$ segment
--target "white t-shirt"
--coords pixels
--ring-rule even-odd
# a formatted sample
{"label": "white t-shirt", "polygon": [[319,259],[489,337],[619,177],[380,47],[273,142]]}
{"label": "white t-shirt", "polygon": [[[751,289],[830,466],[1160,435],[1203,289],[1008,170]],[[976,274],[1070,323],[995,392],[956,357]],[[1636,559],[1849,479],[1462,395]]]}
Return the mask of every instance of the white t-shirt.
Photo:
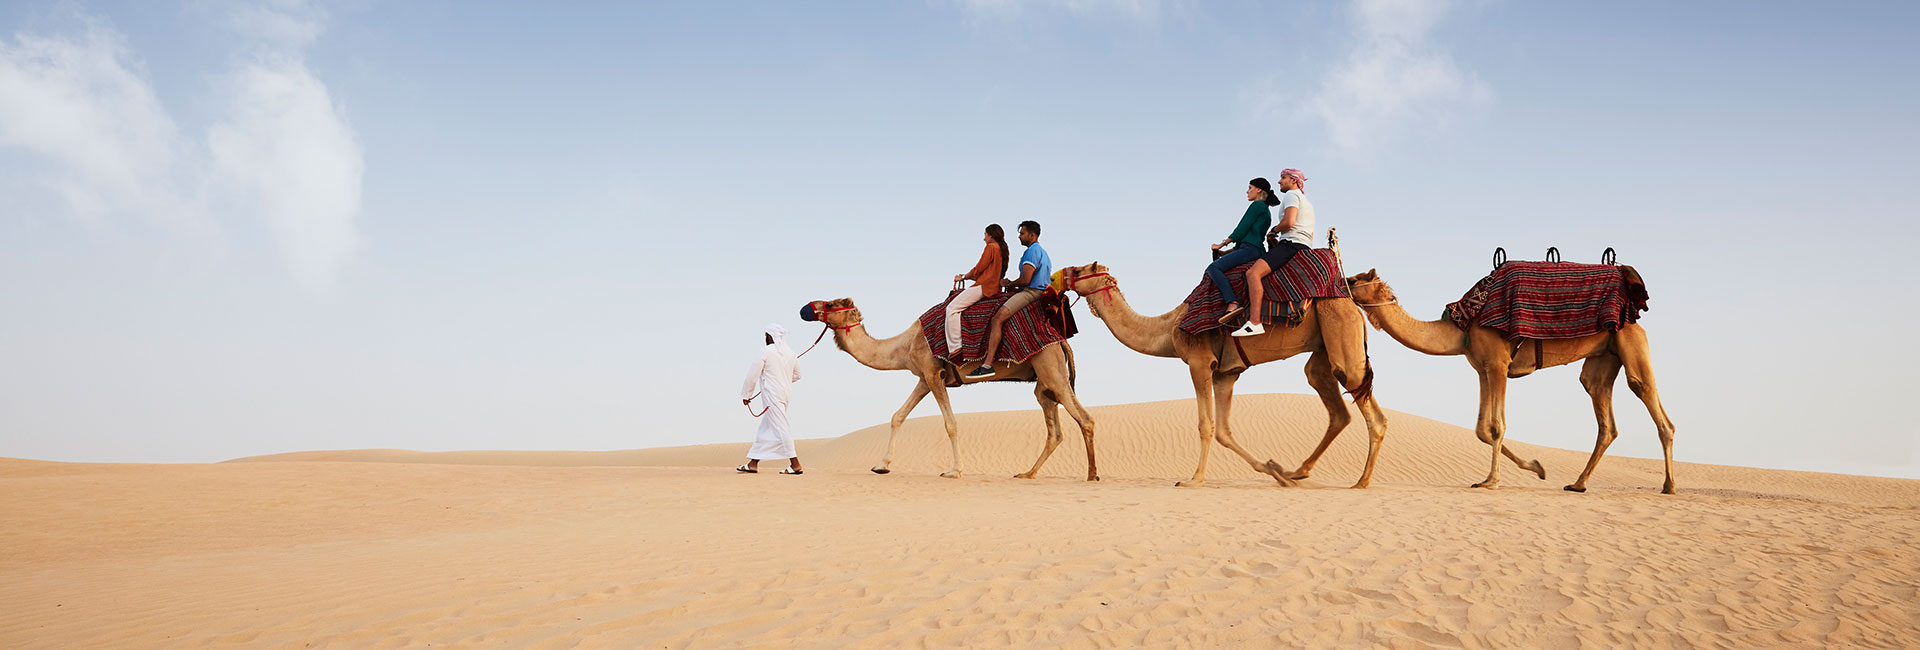
{"label": "white t-shirt", "polygon": [[1300,189],[1286,191],[1280,197],[1281,203],[1272,207],[1274,223],[1278,224],[1284,219],[1286,207],[1297,207],[1293,227],[1281,233],[1279,239],[1293,241],[1309,247],[1313,246],[1313,239],[1315,232],[1315,216],[1313,206]]}

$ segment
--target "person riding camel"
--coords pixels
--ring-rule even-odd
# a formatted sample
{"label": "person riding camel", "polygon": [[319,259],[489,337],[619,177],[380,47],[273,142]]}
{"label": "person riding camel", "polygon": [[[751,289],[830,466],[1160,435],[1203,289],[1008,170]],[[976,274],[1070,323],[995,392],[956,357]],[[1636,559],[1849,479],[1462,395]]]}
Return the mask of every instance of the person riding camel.
{"label": "person riding camel", "polygon": [[1278,205],[1279,220],[1268,233],[1269,237],[1278,236],[1278,240],[1259,261],[1255,262],[1246,273],[1246,281],[1250,296],[1249,304],[1255,306],[1249,313],[1248,323],[1231,334],[1236,337],[1257,336],[1265,332],[1259,307],[1264,296],[1263,280],[1268,274],[1282,270],[1295,255],[1311,248],[1315,233],[1315,215],[1313,206],[1304,193],[1305,176],[1300,170],[1290,168],[1283,171],[1280,177],[1280,186],[1284,192]]}
{"label": "person riding camel", "polygon": [[1259,260],[1264,252],[1264,234],[1271,220],[1270,207],[1281,203],[1264,177],[1250,180],[1245,195],[1250,202],[1236,227],[1227,239],[1211,246],[1217,252],[1229,244],[1235,244],[1234,248],[1213,261],[1207,268],[1206,273],[1215,284],[1223,300],[1227,302],[1227,312],[1219,318],[1222,324],[1229,323],[1244,310],[1231,286],[1227,273],[1230,269]]}
{"label": "person riding camel", "polygon": [[1002,227],[998,224],[990,224],[985,230],[983,239],[985,246],[976,265],[966,273],[954,276],[954,282],[973,281],[972,285],[963,290],[948,303],[945,310],[945,339],[949,359],[957,364],[965,360],[960,358],[962,327],[960,313],[982,299],[998,295],[1002,285],[1009,255]]}
{"label": "person riding camel", "polygon": [[1017,229],[1018,239],[1025,248],[1020,264],[1019,279],[1005,282],[1005,288],[1016,293],[1003,303],[992,320],[982,365],[969,375],[970,378],[987,378],[996,374],[993,366],[1002,335],[1005,322],[1015,314],[1041,297],[1051,282],[1052,267],[1049,255],[1039,242],[1041,227],[1037,221],[1028,220],[1020,223]]}

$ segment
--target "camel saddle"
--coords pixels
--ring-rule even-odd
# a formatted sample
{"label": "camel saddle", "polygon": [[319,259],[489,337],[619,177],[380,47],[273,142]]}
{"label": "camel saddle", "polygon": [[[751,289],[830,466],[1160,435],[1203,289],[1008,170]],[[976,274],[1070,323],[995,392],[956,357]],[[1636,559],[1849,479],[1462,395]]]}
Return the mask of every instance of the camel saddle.
{"label": "camel saddle", "polygon": [[[1001,345],[996,356],[998,361],[1023,362],[1047,346],[1070,338],[1077,333],[1077,326],[1063,296],[1049,288],[1041,297],[1008,318],[1003,326]],[[977,359],[984,355],[987,335],[993,317],[1013,293],[1005,290],[995,296],[984,298],[960,313],[962,345],[957,359],[948,352],[945,337],[946,307],[961,291],[955,290],[942,302],[933,306],[920,317],[923,333],[929,347],[935,356],[961,362]]]}
{"label": "camel saddle", "polygon": [[1580,338],[1634,324],[1647,308],[1648,292],[1639,274],[1631,266],[1547,261],[1506,261],[1467,291],[1460,300],[1446,306],[1447,317],[1463,330],[1475,324],[1500,331],[1510,340]]}
{"label": "camel saddle", "polygon": [[[1320,298],[1350,298],[1351,294],[1345,281],[1337,253],[1333,249],[1320,248],[1303,251],[1293,257],[1283,269],[1265,276],[1262,284],[1264,293],[1261,309],[1263,322],[1291,327],[1298,324],[1312,300]],[[1203,274],[1200,284],[1192,291],[1185,301],[1189,308],[1178,328],[1197,336],[1223,327],[1217,320],[1226,312],[1226,304],[1213,282]],[[1236,295],[1246,297],[1245,273],[1251,263],[1227,271],[1230,284]]]}

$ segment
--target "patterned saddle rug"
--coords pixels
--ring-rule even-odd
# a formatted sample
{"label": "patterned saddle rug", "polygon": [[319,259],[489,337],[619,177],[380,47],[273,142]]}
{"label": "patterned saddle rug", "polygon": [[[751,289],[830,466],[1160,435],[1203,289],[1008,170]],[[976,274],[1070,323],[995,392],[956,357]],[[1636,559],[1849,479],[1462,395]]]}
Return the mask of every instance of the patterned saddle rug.
{"label": "patterned saddle rug", "polygon": [[[1003,324],[1001,344],[996,355],[998,359],[1022,363],[1048,345],[1071,338],[1078,331],[1071,312],[1060,293],[1048,290],[1040,298],[1014,314]],[[973,360],[983,356],[991,320],[1001,306],[1014,294],[1004,290],[998,296],[982,299],[960,313],[962,338],[960,361]],[[945,308],[960,291],[951,292],[943,302],[935,305],[920,317],[923,333],[932,352],[938,357],[951,358],[945,340]]]}
{"label": "patterned saddle rug", "polygon": [[[1263,282],[1264,294],[1261,309],[1263,322],[1291,326],[1297,323],[1307,304],[1317,298],[1351,297],[1337,256],[1330,248],[1302,250],[1278,272],[1267,275]],[[1217,320],[1226,313],[1226,304],[1213,282],[1203,274],[1201,282],[1184,301],[1190,306],[1178,327],[1189,334],[1199,335],[1222,327]],[[1244,274],[1250,263],[1227,271],[1229,282],[1237,296],[1247,297]]]}
{"label": "patterned saddle rug", "polygon": [[1639,274],[1631,266],[1558,262],[1508,261],[1473,286],[1460,300],[1446,306],[1447,316],[1463,330],[1473,323],[1503,332],[1509,340],[1581,338],[1637,322],[1641,312],[1647,310],[1648,293]]}

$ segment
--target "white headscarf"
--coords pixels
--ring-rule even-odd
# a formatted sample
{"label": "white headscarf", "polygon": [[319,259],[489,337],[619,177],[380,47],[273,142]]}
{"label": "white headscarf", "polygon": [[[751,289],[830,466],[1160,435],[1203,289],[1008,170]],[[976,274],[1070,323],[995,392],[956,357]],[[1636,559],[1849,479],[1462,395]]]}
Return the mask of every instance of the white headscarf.
{"label": "white headscarf", "polygon": [[784,327],[776,323],[771,323],[766,326],[764,330],[766,334],[772,337],[774,343],[784,354],[790,358],[794,357],[794,353],[788,346],[785,339],[788,332]]}

